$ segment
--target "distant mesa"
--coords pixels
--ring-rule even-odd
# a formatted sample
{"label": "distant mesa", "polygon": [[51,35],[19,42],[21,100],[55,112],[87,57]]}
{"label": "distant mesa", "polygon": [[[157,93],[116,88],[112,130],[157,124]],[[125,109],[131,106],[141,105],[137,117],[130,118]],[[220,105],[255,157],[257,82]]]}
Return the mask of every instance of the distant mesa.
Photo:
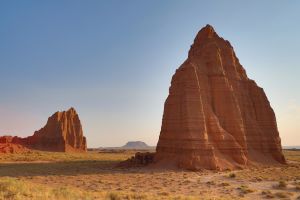
{"label": "distant mesa", "polygon": [[285,150],[294,151],[300,151],[300,146],[283,146],[284,151]]}
{"label": "distant mesa", "polygon": [[47,122],[44,127],[37,131],[31,136],[25,138],[21,138],[16,136],[4,136],[0,137],[0,152],[4,153],[9,152],[14,153],[22,151],[20,150],[14,150],[13,148],[18,146],[19,147],[21,146],[26,150],[32,149],[45,151],[64,152],[85,152],[87,149],[86,139],[83,135],[83,131],[79,117],[74,108],[70,108],[68,111],[58,112],[49,117]]}
{"label": "distant mesa", "polygon": [[129,150],[137,150],[139,151],[135,153],[135,155],[128,159],[119,163],[118,167],[139,167],[154,163],[155,149],[156,148],[152,146],[148,146],[146,143],[139,141],[129,141],[131,142],[127,142],[127,144],[119,148],[119,149],[124,151]]}
{"label": "distant mesa", "polygon": [[123,146],[120,148],[125,149],[147,149],[152,148],[145,143],[146,142],[138,141],[130,141],[128,142]]}
{"label": "distant mesa", "polygon": [[252,80],[248,78],[245,70],[239,62],[233,48],[229,42],[218,36],[212,26],[208,25],[199,31],[189,51],[187,59],[176,71],[172,78],[169,94],[165,102],[161,130],[154,161],[162,166],[168,165],[191,170],[207,169],[220,170],[242,168],[252,165],[263,164],[267,165],[285,163],[285,159],[282,153],[282,148],[274,112],[263,89]]}
{"label": "distant mesa", "polygon": [[[138,141],[131,141],[127,142],[125,145],[118,147],[101,147],[97,149],[100,150],[105,151],[114,150],[155,150],[156,147],[154,146],[150,146],[145,143],[146,142]],[[93,150],[97,150],[95,149],[90,149]]]}

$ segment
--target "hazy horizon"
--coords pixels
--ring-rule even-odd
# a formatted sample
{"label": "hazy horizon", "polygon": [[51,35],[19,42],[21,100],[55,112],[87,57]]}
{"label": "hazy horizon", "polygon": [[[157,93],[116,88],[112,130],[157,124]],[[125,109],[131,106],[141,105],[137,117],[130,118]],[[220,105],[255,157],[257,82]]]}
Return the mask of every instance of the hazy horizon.
{"label": "hazy horizon", "polygon": [[0,104],[0,135],[15,135],[23,137],[31,135],[46,124],[48,117],[57,111],[66,110],[73,106],[78,112],[89,147],[112,146],[121,146],[130,141],[142,141],[154,147],[159,138],[164,102],[167,97],[172,76],[187,57],[188,51],[198,31],[207,24],[211,24],[219,35],[231,43],[240,62],[245,69],[249,78],[255,80],[258,85],[263,88],[275,112],[283,146],[300,146],[300,95],[299,91],[300,82],[299,51],[300,41],[299,10],[300,2],[294,1],[284,4],[280,1],[253,1],[249,2],[229,1],[212,1],[208,2],[194,1],[117,1],[66,1],[0,1],[0,89],[1,93]]}

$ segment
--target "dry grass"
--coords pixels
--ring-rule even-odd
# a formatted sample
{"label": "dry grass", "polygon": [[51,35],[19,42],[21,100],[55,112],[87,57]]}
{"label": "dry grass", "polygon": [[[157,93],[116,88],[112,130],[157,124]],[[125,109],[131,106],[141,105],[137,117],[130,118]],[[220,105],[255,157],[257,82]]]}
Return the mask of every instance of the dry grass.
{"label": "dry grass", "polygon": [[236,174],[235,173],[231,173],[227,176],[229,176],[229,178],[235,178],[236,176]]}
{"label": "dry grass", "polygon": [[288,192],[276,192],[274,195],[279,198],[282,199],[286,199],[290,197],[291,195],[292,197],[292,193]]}
{"label": "dry grass", "polygon": [[26,181],[21,181],[14,178],[1,178],[0,181],[0,199],[5,199],[24,200],[29,199],[33,200],[44,199],[55,199],[59,200],[72,199],[76,200],[77,199],[84,199],[89,200],[87,199],[92,199],[92,195],[87,192],[86,192],[79,190],[73,190],[69,188],[65,187],[61,187],[51,188],[36,184],[31,183]]}
{"label": "dry grass", "polygon": [[[0,156],[0,199],[84,199],[98,199],[111,200],[126,199],[130,200],[175,199],[223,199],[239,199],[243,196],[243,199],[284,198],[297,197],[297,192],[299,195],[300,177],[300,163],[295,162],[299,157],[300,151],[296,152],[285,152],[287,159],[294,162],[288,165],[244,170],[229,172],[218,172],[204,171],[198,172],[149,169],[138,168],[128,169],[115,167],[119,161],[125,160],[133,155],[135,152],[110,152],[106,153],[90,152],[78,154],[41,152],[40,151],[22,154],[5,154]],[[274,187],[274,185],[278,186],[281,179],[288,187]]]}
{"label": "dry grass", "polygon": [[121,153],[101,153],[97,152],[77,153],[72,153],[54,152],[32,151],[33,152],[29,152],[20,154],[1,154],[0,158],[0,162],[58,162],[63,161],[61,162],[76,161],[99,161],[118,162],[122,160],[124,160],[134,155],[134,152],[130,151]]}
{"label": "dry grass", "polygon": [[284,154],[287,159],[291,161],[296,161],[300,162],[300,150],[284,150]]}
{"label": "dry grass", "polygon": [[241,186],[237,188],[242,194],[246,194],[254,192],[254,190],[245,185],[241,185]]}
{"label": "dry grass", "polygon": [[294,185],[295,185],[295,189],[298,191],[300,191],[300,182],[295,182]]}
{"label": "dry grass", "polygon": [[265,198],[271,199],[276,197],[275,196],[271,191],[267,190],[266,191],[262,191],[261,195],[262,194]]}
{"label": "dry grass", "polygon": [[281,180],[283,181],[300,180],[300,151],[284,150],[284,154],[289,163],[288,165],[278,166],[274,166],[259,168],[255,168],[243,170],[236,173],[238,178],[240,179],[252,181],[260,181],[264,180],[273,181],[277,181]]}
{"label": "dry grass", "polygon": [[2,178],[0,181],[0,199],[7,200],[7,199],[16,200],[38,200],[42,199],[47,200],[90,200],[94,199],[115,200],[125,200],[123,199],[132,200],[143,200],[162,199],[169,200],[173,199],[180,200],[196,200],[196,197],[186,196],[178,196],[170,195],[164,192],[156,196],[151,195],[147,194],[143,194],[127,192],[116,192],[112,191],[102,192],[89,192],[81,190],[68,187],[50,187],[37,184],[26,181],[22,181],[14,178]]}
{"label": "dry grass", "polygon": [[283,180],[279,181],[277,187],[281,189],[285,189],[287,186],[287,185],[286,181],[281,181]]}

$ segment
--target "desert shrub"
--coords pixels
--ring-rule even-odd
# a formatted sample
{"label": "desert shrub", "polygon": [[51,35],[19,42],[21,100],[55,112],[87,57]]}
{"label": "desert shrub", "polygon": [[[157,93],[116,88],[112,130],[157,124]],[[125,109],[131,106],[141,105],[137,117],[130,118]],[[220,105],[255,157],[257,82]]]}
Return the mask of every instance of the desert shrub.
{"label": "desert shrub", "polygon": [[230,186],[230,184],[226,182],[223,182],[219,185],[222,186]]}
{"label": "desert shrub", "polygon": [[110,200],[121,200],[121,197],[118,193],[114,192],[110,192],[109,194],[108,192],[107,199]]}
{"label": "desert shrub", "polygon": [[235,178],[236,176],[236,174],[235,173],[231,173],[227,176],[229,176],[229,178]]}
{"label": "desert shrub", "polygon": [[208,185],[213,185],[217,184],[213,181],[209,181],[205,183]]}
{"label": "desert shrub", "polygon": [[289,194],[284,192],[279,192],[275,193],[276,197],[281,198],[288,198],[289,196]]}
{"label": "desert shrub", "polygon": [[254,192],[254,190],[250,189],[248,186],[242,185],[241,186],[237,188],[239,190],[241,190],[239,191],[243,194],[246,194]]}
{"label": "desert shrub", "polygon": [[287,183],[285,181],[281,180],[280,182],[279,180],[277,187],[280,188],[286,188],[287,187]]}
{"label": "desert shrub", "polygon": [[300,191],[300,182],[295,181],[294,183],[295,187],[296,190],[299,191]]}
{"label": "desert shrub", "polygon": [[263,195],[267,198],[275,198],[274,194],[270,193],[272,192],[268,190],[264,191],[262,191],[262,195]]}
{"label": "desert shrub", "polygon": [[54,197],[58,198],[56,199],[61,198],[65,199],[69,198],[73,198],[72,199],[76,198],[76,194],[74,192],[67,188],[63,187],[60,187],[52,189],[52,191],[51,191]]}
{"label": "desert shrub", "polygon": [[262,193],[263,195],[272,193],[268,190],[266,190],[262,191]]}
{"label": "desert shrub", "polygon": [[185,180],[181,183],[186,184],[188,184],[192,182],[189,180]]}
{"label": "desert shrub", "polygon": [[129,197],[126,199],[139,200],[144,200],[148,199],[147,196],[148,195],[143,194],[139,194],[135,193],[127,196]]}
{"label": "desert shrub", "polygon": [[168,193],[164,191],[165,192],[160,192],[159,195],[164,196],[169,196],[169,193]]}

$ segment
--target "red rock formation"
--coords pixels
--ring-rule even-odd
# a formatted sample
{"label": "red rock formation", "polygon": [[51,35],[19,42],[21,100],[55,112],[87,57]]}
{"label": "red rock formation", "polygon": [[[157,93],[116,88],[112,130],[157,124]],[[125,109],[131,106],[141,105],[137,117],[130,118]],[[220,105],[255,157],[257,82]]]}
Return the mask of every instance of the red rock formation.
{"label": "red rock formation", "polygon": [[0,138],[0,153],[16,153],[29,152],[30,150],[22,145],[13,143],[13,141],[14,137],[10,136],[3,136],[1,137]]}
{"label": "red rock formation", "polygon": [[177,70],[172,79],[169,95],[165,103],[161,131],[155,158],[157,163],[193,170],[204,169],[231,169],[259,163],[268,164],[285,163],[285,159],[282,153],[281,143],[274,113],[266,96],[263,89],[256,85],[255,81],[248,78],[233,49],[229,42],[218,36],[212,26],[208,25],[199,31],[189,52],[187,60]]}
{"label": "red rock formation", "polygon": [[79,117],[74,108],[72,108],[67,111],[57,112],[48,118],[47,124],[40,130],[35,132],[33,136],[30,139],[32,144],[31,146],[36,149],[52,151],[60,151],[64,152],[71,151],[86,151],[86,139],[83,134],[81,123]]}
{"label": "red rock formation", "polygon": [[25,137],[27,138],[13,137],[0,137],[0,143],[4,143],[19,144],[31,149],[47,151],[67,152],[74,151],[87,151],[86,139],[83,134],[81,123],[79,117],[74,108],[72,108],[67,111],[57,112],[48,118],[47,124],[41,129],[35,132],[33,136]]}
{"label": "red rock formation", "polygon": [[1,136],[0,139],[0,143],[11,143],[13,138],[12,136]]}
{"label": "red rock formation", "polygon": [[18,144],[10,143],[0,143],[0,153],[20,153],[29,152],[30,150],[22,145]]}

